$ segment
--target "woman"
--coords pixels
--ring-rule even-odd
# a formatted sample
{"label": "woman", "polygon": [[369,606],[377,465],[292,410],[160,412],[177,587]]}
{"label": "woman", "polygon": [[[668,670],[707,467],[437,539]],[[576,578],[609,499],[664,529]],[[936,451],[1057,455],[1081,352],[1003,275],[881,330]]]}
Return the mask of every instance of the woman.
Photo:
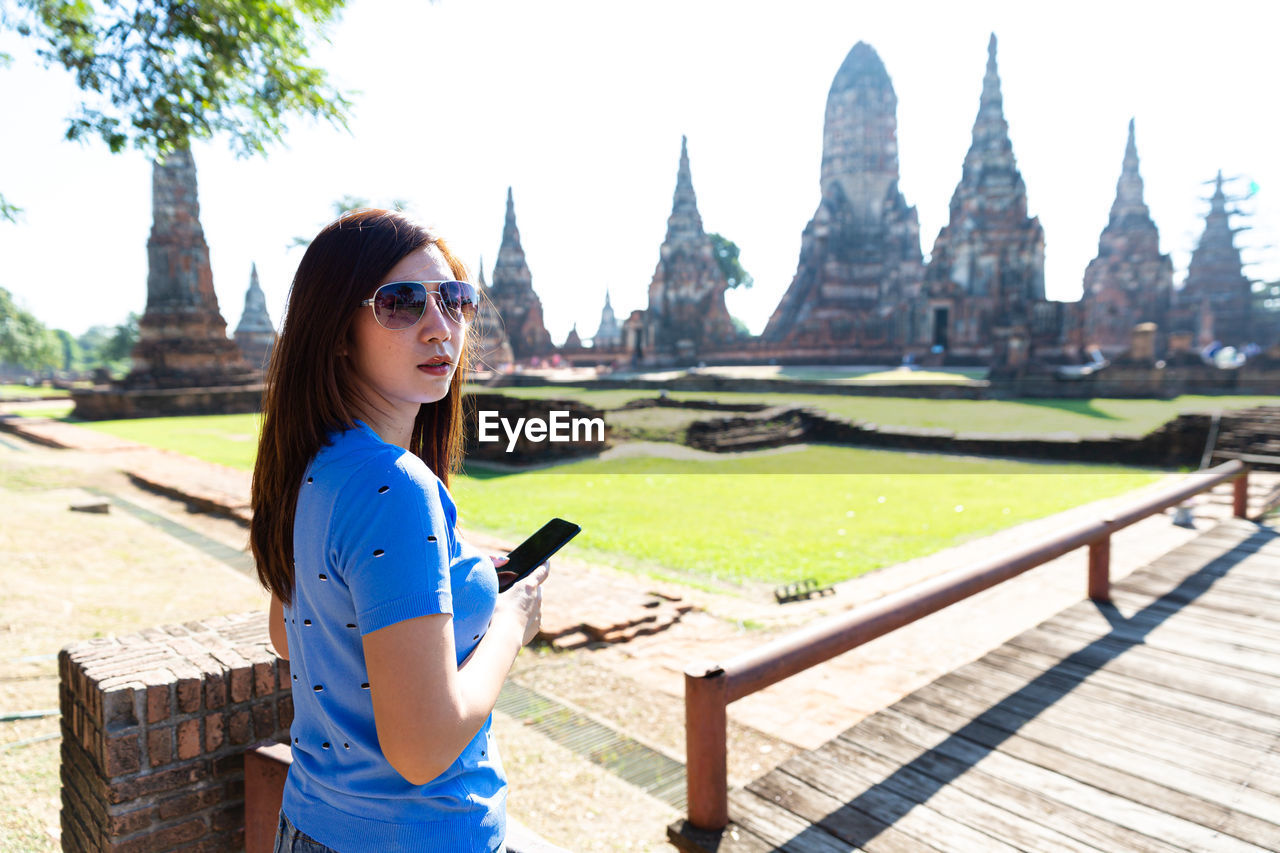
{"label": "woman", "polygon": [[295,714],[291,730],[293,761],[285,788],[277,848],[352,851],[489,851],[500,849],[506,833],[506,781],[489,729],[500,687],[519,651],[537,632],[546,566],[500,595],[494,561],[457,540],[455,507],[446,488],[461,453],[461,371],[468,327],[479,297],[443,241],[393,211],[362,210],[345,215],[322,230],[310,245],[297,271],[267,376],[260,444],[253,478],[251,542],[261,581],[272,594],[269,634],[280,655],[290,660]]}

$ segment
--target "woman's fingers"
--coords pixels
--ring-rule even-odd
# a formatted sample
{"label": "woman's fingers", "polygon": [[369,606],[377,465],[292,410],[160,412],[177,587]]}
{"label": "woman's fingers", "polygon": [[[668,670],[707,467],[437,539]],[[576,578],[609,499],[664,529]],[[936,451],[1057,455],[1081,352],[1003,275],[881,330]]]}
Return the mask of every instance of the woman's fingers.
{"label": "woman's fingers", "polygon": [[496,568],[500,567],[506,564],[509,560],[509,556],[491,556],[491,559],[494,564]]}

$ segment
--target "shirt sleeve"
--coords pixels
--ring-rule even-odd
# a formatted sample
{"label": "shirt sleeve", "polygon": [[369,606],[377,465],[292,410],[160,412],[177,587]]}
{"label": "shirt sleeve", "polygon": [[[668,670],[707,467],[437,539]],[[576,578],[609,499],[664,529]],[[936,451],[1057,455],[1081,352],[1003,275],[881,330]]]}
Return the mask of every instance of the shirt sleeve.
{"label": "shirt sleeve", "polygon": [[332,562],[350,592],[362,636],[410,618],[453,611],[449,569],[448,521],[435,476],[415,457],[406,453],[397,457],[382,453],[359,470],[343,488],[335,505],[329,532]]}

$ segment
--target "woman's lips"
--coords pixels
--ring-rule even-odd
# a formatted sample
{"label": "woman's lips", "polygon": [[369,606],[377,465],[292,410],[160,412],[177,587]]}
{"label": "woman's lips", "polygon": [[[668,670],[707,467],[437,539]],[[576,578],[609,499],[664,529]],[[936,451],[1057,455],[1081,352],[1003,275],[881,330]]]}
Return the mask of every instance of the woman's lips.
{"label": "woman's lips", "polygon": [[418,365],[418,370],[432,375],[443,376],[448,374],[452,365],[448,362],[443,362],[438,364],[422,364]]}

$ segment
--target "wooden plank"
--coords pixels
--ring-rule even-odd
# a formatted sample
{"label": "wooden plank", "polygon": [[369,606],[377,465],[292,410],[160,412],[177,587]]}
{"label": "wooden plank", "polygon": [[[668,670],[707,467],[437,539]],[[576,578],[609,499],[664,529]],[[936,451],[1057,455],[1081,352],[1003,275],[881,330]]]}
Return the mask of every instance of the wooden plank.
{"label": "wooden plank", "polygon": [[1226,755],[1246,763],[1242,756],[1252,755],[1255,762],[1258,750],[1268,748],[1275,737],[1236,725],[1175,711],[1147,700],[1111,701],[1083,682],[1068,693],[1043,684],[1034,684],[992,668],[977,668],[973,664],[935,680],[935,684],[960,692],[984,691],[981,695],[1000,705],[1023,715],[1052,714],[1054,719],[1067,726],[1096,731],[1100,723],[1126,731],[1136,729],[1158,733],[1183,749],[1193,748],[1210,754]]}
{"label": "wooden plank", "polygon": [[1025,801],[1018,802],[1014,811],[994,800],[987,791],[973,792],[959,786],[947,784],[910,763],[889,759],[869,749],[860,741],[850,741],[837,738],[816,752],[855,772],[883,780],[878,783],[900,793],[976,830],[1001,840],[1020,850],[1073,851],[1077,853],[1094,853],[1097,848],[1026,816]]}
{"label": "wooden plank", "polygon": [[1125,679],[1085,668],[1051,667],[1046,669],[1019,659],[1016,654],[1005,656],[993,653],[966,667],[969,675],[986,680],[998,675],[1021,680],[1053,691],[1064,690],[1068,701],[1100,701],[1137,716],[1146,715],[1171,721],[1198,731],[1210,726],[1215,729],[1215,737],[1226,729],[1226,735],[1243,743],[1264,746],[1271,742],[1276,732],[1276,720],[1266,715],[1163,687],[1139,682],[1136,689],[1126,689]]}
{"label": "wooden plank", "polygon": [[[1165,704],[1214,719],[1225,719],[1273,736],[1277,729],[1277,714],[1268,711],[1251,709],[1222,699],[1214,691],[1215,686],[1231,687],[1218,679],[1203,677],[1197,681],[1198,690],[1185,690],[1176,684],[1160,683],[1135,679],[1113,671],[1091,667],[1073,660],[1066,661],[1011,645],[1007,645],[983,657],[985,662],[1002,670],[1029,678],[1057,679],[1054,685],[1084,681],[1094,687],[1112,692],[1123,702],[1125,697],[1151,698]],[[1280,705],[1280,697],[1259,696],[1260,703]]]}
{"label": "wooden plank", "polygon": [[1106,793],[1092,786],[953,734],[948,730],[900,713],[891,708],[877,714],[874,720],[889,727],[894,736],[904,737],[921,747],[935,750],[956,760],[1028,788],[1038,790],[1045,796],[1095,815],[1101,820],[1188,848],[1240,853],[1260,853],[1264,849],[1240,840],[1222,836],[1212,829],[1121,796]]}
{"label": "wooden plank", "polygon": [[777,769],[747,786],[750,791],[801,817],[857,849],[882,853],[912,853],[916,851],[931,851],[937,849],[923,839],[911,836],[863,811],[849,805],[794,774],[781,769]]}
{"label": "wooden plank", "polygon": [[740,789],[730,793],[730,811],[734,823],[778,849],[787,853],[848,853],[848,845],[793,813],[747,790]]}
{"label": "wooden plank", "polygon": [[[1175,651],[1148,644],[1142,644],[1142,658],[1151,658],[1185,668],[1189,671],[1217,674],[1227,673],[1243,685],[1249,685],[1262,690],[1280,690],[1280,677],[1220,661],[1182,655]],[[1135,650],[1133,643],[1107,637],[1098,637],[1095,632],[1084,630],[1066,623],[1048,621],[1037,627],[1036,632],[1059,637],[1081,649],[1090,648],[1101,652],[1114,653],[1118,658]]]}
{"label": "wooden plank", "polygon": [[783,763],[778,769],[805,780],[834,798],[892,825],[901,832],[919,839],[935,842],[945,838],[945,849],[957,853],[986,853],[990,851],[1013,853],[1014,848],[941,813],[926,803],[921,803],[890,788],[877,784],[880,780],[859,772],[856,768],[830,759],[819,750],[800,754]]}
{"label": "wooden plank", "polygon": [[[1038,787],[993,775],[981,767],[957,760],[936,750],[922,748],[919,744],[901,736],[899,732],[881,733],[874,726],[885,719],[878,714],[840,735],[836,741],[877,753],[904,766],[909,765],[942,781],[1012,811],[1022,814],[1062,833],[1103,850],[1147,851],[1161,853],[1180,849],[1160,839],[1100,820],[1092,813],[1044,796]],[[1003,733],[975,723],[974,728],[990,730],[988,736],[998,740]]]}
{"label": "wooden plank", "polygon": [[1143,683],[1165,685],[1280,717],[1280,682],[1274,690],[1261,690],[1237,678],[1239,670],[1226,667],[1191,668],[1181,665],[1180,659],[1171,660],[1149,648],[1144,648],[1141,657],[1123,654],[1115,655],[1102,648],[1083,646],[1060,635],[1045,631],[1033,631],[1022,634],[1005,644],[1004,649],[1017,649],[1061,660],[1069,656],[1080,665],[1100,669]]}
{"label": "wooden plank", "polygon": [[[1006,691],[964,680],[946,683],[939,679],[912,695],[942,707],[972,709],[971,713],[983,721],[1011,732],[1028,732],[1047,725],[1056,731],[1046,731],[1040,739],[1052,743],[1054,739],[1087,736],[1116,748],[1129,747],[1234,783],[1257,762],[1257,749],[1233,744],[1222,744],[1212,748],[1198,740],[1187,741],[1185,731],[1155,722],[1135,728],[1132,719],[1103,709],[1091,714],[1081,714],[1078,709],[1064,709],[1020,702]],[[971,702],[981,703],[975,708]]]}
{"label": "wooden plank", "polygon": [[1270,594],[1269,588],[1260,589],[1225,579],[1221,579],[1207,589],[1166,589],[1164,585],[1149,577],[1131,577],[1116,586],[1121,589],[1153,599],[1197,605],[1209,609],[1265,619],[1273,619],[1276,607],[1280,600],[1280,595]]}
{"label": "wooden plank", "polygon": [[[1270,839],[1280,838],[1280,796],[1256,790],[1242,784],[1248,771],[1231,781],[1210,778],[1182,765],[1150,757],[1130,748],[1098,748],[1097,741],[1055,733],[1046,738],[1043,727],[1016,733],[972,721],[970,712],[934,705],[914,696],[894,706],[894,711],[951,731],[963,731],[966,738],[1116,795],[1135,799],[1160,810],[1211,827],[1220,827],[1235,815],[1241,816],[1233,834],[1243,840],[1267,846]],[[880,722],[871,722],[863,731],[880,735]],[[1280,764],[1273,754],[1271,765]]]}
{"label": "wooden plank", "polygon": [[1160,599],[1155,600],[1124,587],[1113,587],[1111,591],[1112,604],[1124,612],[1157,615],[1165,619],[1174,618],[1201,626],[1213,628],[1234,638],[1249,637],[1248,642],[1256,648],[1276,653],[1280,648],[1280,624],[1270,618],[1242,613],[1237,610],[1221,607],[1216,601],[1206,601],[1182,603]]}
{"label": "wooden plank", "polygon": [[1071,607],[1049,620],[1046,624],[1072,627],[1095,638],[1105,637],[1123,641],[1135,646],[1142,644],[1153,645],[1191,657],[1223,662],[1269,675],[1280,677],[1280,658],[1240,647],[1231,642],[1187,635],[1161,627],[1151,630],[1130,627],[1123,624],[1110,624],[1096,609],[1091,613]]}

